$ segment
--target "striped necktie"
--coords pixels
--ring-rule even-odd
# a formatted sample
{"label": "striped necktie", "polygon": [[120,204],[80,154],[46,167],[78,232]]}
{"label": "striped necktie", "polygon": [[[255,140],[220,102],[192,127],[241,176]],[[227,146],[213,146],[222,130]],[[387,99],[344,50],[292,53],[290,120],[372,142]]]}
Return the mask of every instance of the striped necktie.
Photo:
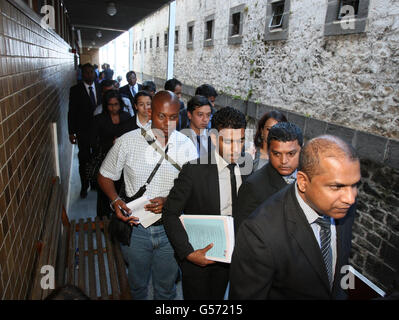
{"label": "striped necktie", "polygon": [[96,100],[94,95],[93,88],[92,86],[89,86],[90,98],[93,106],[96,106]]}
{"label": "striped necktie", "polygon": [[321,227],[320,234],[321,250],[327,273],[330,285],[330,288],[332,285],[332,259],[331,236],[331,220],[328,216],[323,218],[319,217],[315,222]]}

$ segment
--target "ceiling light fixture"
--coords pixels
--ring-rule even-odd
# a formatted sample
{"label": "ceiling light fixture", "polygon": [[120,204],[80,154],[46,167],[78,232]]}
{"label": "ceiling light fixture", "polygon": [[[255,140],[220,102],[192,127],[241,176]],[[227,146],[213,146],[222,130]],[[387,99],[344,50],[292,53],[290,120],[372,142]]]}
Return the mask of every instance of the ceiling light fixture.
{"label": "ceiling light fixture", "polygon": [[102,33],[99,29],[96,34],[97,37],[100,38],[102,37]]}
{"label": "ceiling light fixture", "polygon": [[117,13],[117,10],[115,2],[108,2],[107,5],[106,11],[108,15],[113,16]]}

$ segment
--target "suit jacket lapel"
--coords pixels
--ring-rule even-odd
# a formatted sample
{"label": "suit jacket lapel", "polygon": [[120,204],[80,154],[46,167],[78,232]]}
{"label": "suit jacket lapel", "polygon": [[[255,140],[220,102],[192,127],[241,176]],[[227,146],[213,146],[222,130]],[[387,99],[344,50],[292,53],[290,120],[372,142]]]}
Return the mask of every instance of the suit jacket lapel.
{"label": "suit jacket lapel", "polygon": [[296,184],[294,184],[290,187],[291,191],[287,193],[288,200],[284,202],[285,209],[284,211],[287,217],[288,231],[291,235],[294,238],[306,257],[328,292],[331,292],[328,277],[320,248],[315,237],[312,229],[309,224],[303,211],[296,200],[295,189]]}
{"label": "suit jacket lapel", "polygon": [[276,192],[287,186],[287,183],[285,181],[275,168],[269,163],[265,166],[267,166],[266,170],[267,170],[271,183],[269,184],[274,190]]}
{"label": "suit jacket lapel", "polygon": [[211,201],[210,208],[218,208],[217,212],[220,212],[221,208],[220,207],[220,195],[219,180],[219,176],[217,166],[216,164],[210,164],[206,166],[208,167],[207,178],[206,180],[208,184],[207,187],[209,187],[209,194],[212,195],[209,199]]}

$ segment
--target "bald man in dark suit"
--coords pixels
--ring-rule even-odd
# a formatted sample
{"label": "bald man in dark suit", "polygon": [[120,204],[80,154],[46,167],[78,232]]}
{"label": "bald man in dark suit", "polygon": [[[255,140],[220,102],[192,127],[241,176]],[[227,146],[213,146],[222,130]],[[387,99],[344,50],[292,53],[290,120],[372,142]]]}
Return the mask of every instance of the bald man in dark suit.
{"label": "bald man in dark suit", "polygon": [[341,286],[342,273],[341,268],[348,264],[351,247],[352,226],[354,221],[357,186],[360,180],[360,162],[353,149],[340,139],[332,136],[321,136],[309,141],[302,150],[296,183],[286,187],[264,202],[240,227],[232,260],[230,278],[231,284],[230,299],[344,299],[345,294]]}

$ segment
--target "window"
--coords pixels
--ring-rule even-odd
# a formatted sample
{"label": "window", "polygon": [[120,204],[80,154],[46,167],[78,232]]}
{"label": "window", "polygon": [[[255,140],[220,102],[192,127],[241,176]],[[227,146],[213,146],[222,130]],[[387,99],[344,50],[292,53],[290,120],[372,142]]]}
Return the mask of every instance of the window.
{"label": "window", "polygon": [[158,34],[156,37],[156,48],[159,48],[160,45],[159,36]]}
{"label": "window", "polygon": [[150,49],[154,48],[153,47],[153,39],[151,36],[150,41]]}
{"label": "window", "polygon": [[266,21],[265,34],[264,41],[282,40],[286,40],[288,37],[289,22],[290,12],[290,0],[268,0],[266,12]]}
{"label": "window", "polygon": [[193,48],[194,34],[194,21],[187,23],[187,47],[188,49],[192,49]]}
{"label": "window", "polygon": [[193,26],[189,26],[188,31],[188,42],[191,42],[192,44],[193,40]]}
{"label": "window", "polygon": [[213,33],[212,34],[213,30],[213,20],[209,20],[211,21],[207,21],[206,26],[206,37],[205,39],[207,40],[212,39]]}
{"label": "window", "polygon": [[211,16],[206,17],[205,21],[204,40],[204,47],[206,47],[213,46],[214,30],[214,15],[209,15]]}
{"label": "window", "polygon": [[325,36],[339,35],[360,33],[365,32],[368,16],[369,0],[329,0],[326,15],[324,31]]}
{"label": "window", "polygon": [[178,45],[179,43],[179,30],[175,30],[175,45]]}
{"label": "window", "polygon": [[146,52],[146,43],[147,43],[145,38],[144,41],[144,52]]}
{"label": "window", "polygon": [[168,34],[167,30],[164,34],[164,46],[167,47],[168,45]]}
{"label": "window", "polygon": [[242,42],[242,31],[243,27],[244,13],[245,5],[240,5],[230,9],[230,21],[229,25],[228,44],[241,44]]}
{"label": "window", "polygon": [[273,3],[272,4],[272,17],[270,21],[269,28],[271,29],[280,28],[282,25],[284,14],[284,5],[285,5],[284,1],[279,1],[281,2]]}
{"label": "window", "polygon": [[239,11],[238,13],[234,13],[232,16],[233,25],[232,26],[232,32],[231,34],[232,36],[237,35],[239,34],[240,28],[241,13]]}

